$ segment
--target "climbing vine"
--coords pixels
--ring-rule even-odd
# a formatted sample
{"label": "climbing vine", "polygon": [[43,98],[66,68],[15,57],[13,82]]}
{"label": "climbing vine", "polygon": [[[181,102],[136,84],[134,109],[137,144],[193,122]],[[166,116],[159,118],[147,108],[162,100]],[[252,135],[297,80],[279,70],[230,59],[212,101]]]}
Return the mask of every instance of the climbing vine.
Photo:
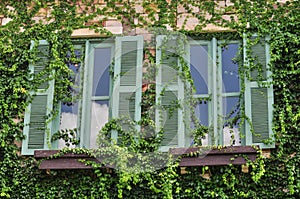
{"label": "climbing vine", "polygon": [[[184,198],[298,198],[300,194],[300,156],[299,127],[300,121],[299,96],[300,90],[298,82],[300,57],[300,41],[299,36],[300,18],[299,1],[280,1],[270,0],[266,1],[246,0],[217,1],[211,0],[200,1],[188,0],[118,1],[112,0],[100,1],[88,0],[82,1],[38,0],[22,1],[0,0],[0,17],[2,21],[0,28],[0,108],[0,198],[141,198]],[[104,146],[97,154],[86,149],[62,149],[59,155],[70,152],[77,153],[86,153],[97,158],[104,154],[112,158],[101,164],[82,160],[86,164],[93,166],[94,170],[53,170],[45,172],[37,168],[38,163],[32,156],[20,156],[20,144],[24,137],[22,130],[24,126],[24,111],[32,99],[32,92],[51,79],[55,82],[54,104],[63,101],[68,102],[72,94],[70,90],[74,85],[72,74],[66,63],[79,63],[84,58],[76,56],[72,39],[72,32],[82,28],[87,28],[103,37],[114,35],[104,25],[110,19],[122,22],[124,35],[131,34],[136,30],[147,27],[157,29],[156,35],[162,33],[167,34],[169,29],[180,32],[183,37],[188,36],[193,38],[210,39],[215,37],[223,40],[238,39],[255,34],[259,36],[269,35],[270,39],[272,84],[274,88],[274,100],[273,126],[276,148],[271,150],[270,158],[264,158],[260,154],[256,162],[248,163],[250,173],[242,173],[240,166],[190,167],[181,172],[176,158],[158,153],[151,157],[151,162],[164,164],[157,170],[145,163],[150,159],[141,154],[156,151],[162,138],[163,130],[155,137],[155,125],[149,108],[156,102],[152,95],[156,88],[152,84],[156,73],[155,56],[151,51],[154,44],[150,42],[145,49],[149,66],[146,78],[149,82],[149,89],[143,93],[142,120],[135,123],[125,124],[134,126],[139,125],[147,129],[152,135],[140,135],[149,138],[136,142],[136,128],[123,129],[119,122],[127,122],[126,118],[112,120],[104,126],[98,139]],[[50,44],[46,68],[38,74],[32,75],[29,65],[38,61],[38,46],[32,44],[44,39]],[[178,52],[182,69],[178,75],[186,82],[185,88],[192,90],[192,81],[188,66],[183,59],[185,52]],[[76,133],[76,129],[57,133],[52,139],[64,139],[71,144],[76,144],[81,141],[73,137]],[[117,131],[122,135],[121,145],[116,145],[106,139],[111,131]],[[198,126],[193,133],[196,139],[202,137],[209,130],[202,126]],[[176,50],[181,51],[186,39],[180,37],[180,44]],[[59,115],[55,109],[49,116],[50,121]],[[239,73],[247,76],[248,69],[241,67]],[[194,17],[198,23],[190,29],[189,24]],[[175,102],[170,110],[183,106],[180,102]],[[104,167],[112,163],[117,169]],[[193,104],[191,95],[188,104]],[[115,159],[114,154],[123,154]],[[142,168],[144,172],[135,172]],[[140,163],[132,166],[132,162]]]}

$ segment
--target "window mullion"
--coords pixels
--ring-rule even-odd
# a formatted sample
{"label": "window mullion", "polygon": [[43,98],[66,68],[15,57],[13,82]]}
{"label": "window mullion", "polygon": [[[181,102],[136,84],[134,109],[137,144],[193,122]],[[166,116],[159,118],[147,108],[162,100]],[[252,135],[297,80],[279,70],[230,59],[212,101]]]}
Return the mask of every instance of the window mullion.
{"label": "window mullion", "polygon": [[219,84],[218,86],[217,65],[217,42],[216,38],[213,38],[212,41],[212,98],[213,122],[213,135],[214,136],[210,137],[209,143],[213,145],[218,145],[218,121],[219,115],[218,90]]}
{"label": "window mullion", "polygon": [[223,112],[223,102],[222,104],[223,96],[223,91],[222,87],[223,87],[222,68],[222,50],[219,44],[220,44],[218,41],[217,46],[217,55],[218,53],[217,62],[217,80],[216,78],[217,86],[217,112],[218,116],[217,121],[217,127],[218,145],[222,145],[224,144],[223,142],[224,138],[223,133],[223,125],[224,121]]}
{"label": "window mullion", "polygon": [[90,43],[87,39],[85,46],[85,50],[84,71],[84,77],[82,99],[83,103],[82,108],[82,113],[80,135],[80,147],[86,147],[86,146],[89,142],[89,140],[90,136],[86,134],[90,132],[90,127],[89,123],[90,119],[90,111],[91,99],[92,87],[88,85],[92,85],[92,80],[91,76],[93,68],[88,66],[92,65],[91,64],[94,56],[92,52],[90,55],[91,48],[90,50]]}

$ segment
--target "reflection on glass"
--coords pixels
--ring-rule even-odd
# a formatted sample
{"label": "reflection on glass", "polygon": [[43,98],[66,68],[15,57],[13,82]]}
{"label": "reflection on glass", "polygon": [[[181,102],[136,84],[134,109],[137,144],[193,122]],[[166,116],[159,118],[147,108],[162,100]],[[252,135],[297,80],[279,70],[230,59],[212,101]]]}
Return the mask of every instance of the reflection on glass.
{"label": "reflection on glass", "polygon": [[111,63],[111,48],[95,48],[94,51],[94,58],[93,77],[93,82],[92,95],[95,96],[109,96],[110,79],[109,72],[109,67]]}
{"label": "reflection on glass", "polygon": [[196,90],[196,94],[208,94],[208,47],[204,45],[192,45],[190,49],[190,69]]}
{"label": "reflection on glass", "polygon": [[97,148],[97,146],[96,139],[97,141],[97,136],[102,127],[108,122],[109,112],[109,101],[107,100],[101,100],[103,101],[97,100],[99,101],[92,101],[91,110],[91,124],[90,143],[90,148]]}
{"label": "reflection on glass", "polygon": [[223,97],[223,115],[227,118],[232,118],[236,116],[237,116],[237,115],[239,111],[239,98],[238,96],[236,97]]}
{"label": "reflection on glass", "polygon": [[[69,99],[69,101],[61,103],[60,120],[60,129],[58,130],[65,130],[78,128],[78,113],[79,105],[78,100],[80,89],[80,74],[81,64],[79,63],[74,63],[70,61],[66,63],[71,72],[69,79],[73,84],[73,85],[69,87],[69,91],[71,94],[71,99]],[[77,49],[75,49],[74,53],[76,57],[76,58],[80,59],[82,54],[81,50]],[[59,148],[62,148],[66,146],[64,141],[63,140],[59,140]],[[70,58],[70,53],[68,53],[66,58]],[[70,147],[74,147],[76,146],[72,146]]]}
{"label": "reflection on glass", "polygon": [[[58,130],[72,130],[79,127],[78,126],[77,124],[78,122],[78,103],[66,104],[61,103],[61,107],[60,122],[60,129]],[[60,139],[58,145],[59,148],[62,148],[66,146],[66,144],[64,140]],[[71,145],[72,148],[76,147],[74,146],[76,145]]]}
{"label": "reflection on glass", "polygon": [[199,118],[200,122],[200,124],[205,125],[203,126],[207,126],[209,125],[208,118],[208,102],[204,103],[204,101],[201,102],[203,103],[198,103],[195,108],[195,113],[198,118]]}
{"label": "reflection on glass", "polygon": [[238,44],[228,44],[227,47],[223,47],[222,50],[222,71],[223,89],[222,87],[223,92],[239,92],[240,90],[239,79],[238,68],[238,64],[233,61],[233,60],[236,56],[238,51]]}
{"label": "reflection on glass", "polygon": [[234,123],[229,123],[230,119],[232,119],[239,114],[239,106],[240,108],[239,101],[239,97],[224,97],[223,100],[223,115],[225,116],[225,120],[228,120],[224,123],[223,130],[223,145],[227,146],[230,145],[241,145],[240,137],[239,133],[238,124],[239,120],[235,121],[231,121]]}
{"label": "reflection on glass", "polygon": [[209,138],[208,140],[209,135],[207,133],[203,139],[201,139],[202,146],[209,146]]}
{"label": "reflection on glass", "polygon": [[[195,107],[195,116],[199,119],[199,123],[204,126],[208,127],[209,126],[208,106],[208,102],[203,100],[197,103]],[[207,135],[200,141],[202,142],[202,146],[207,146],[208,144],[208,135]],[[191,123],[191,128],[195,128],[193,123],[192,125]]]}
{"label": "reflection on glass", "polygon": [[[77,128],[77,124],[78,106],[78,97],[80,90],[80,71],[81,65],[82,64],[78,63],[67,62],[66,64],[71,71],[72,72],[69,78],[73,85],[69,87],[69,91],[71,94],[71,99],[69,99],[69,101],[61,103],[61,122],[60,129],[70,129]],[[77,50],[74,51],[76,58],[80,59],[81,55],[81,51],[77,49]],[[71,55],[69,54],[66,56],[68,57]]]}
{"label": "reflection on glass", "polygon": [[227,126],[226,125],[223,129],[223,145],[226,146],[239,146],[241,145],[240,134],[239,129],[236,127],[231,128]]}

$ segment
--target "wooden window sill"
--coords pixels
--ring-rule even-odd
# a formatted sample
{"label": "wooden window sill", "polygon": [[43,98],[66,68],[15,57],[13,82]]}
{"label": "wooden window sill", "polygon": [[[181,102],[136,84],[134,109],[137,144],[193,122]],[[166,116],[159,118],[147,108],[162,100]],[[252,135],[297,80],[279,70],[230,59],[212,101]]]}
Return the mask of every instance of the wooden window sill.
{"label": "wooden window sill", "polygon": [[34,156],[37,160],[41,160],[41,162],[39,165],[39,169],[92,169],[92,167],[90,166],[85,165],[85,163],[79,161],[83,159],[86,160],[98,162],[96,161],[98,160],[86,154],[78,154],[68,153],[61,155],[63,156],[55,157],[48,159],[52,156],[59,153],[61,151],[57,150],[35,150],[34,152]]}
{"label": "wooden window sill", "polygon": [[[207,149],[192,147],[194,148],[173,148],[168,151],[175,156],[182,156],[179,165],[180,167],[203,166],[217,166],[233,164],[234,165],[241,165],[245,164],[248,160],[252,161],[256,160],[257,155],[257,151],[255,148],[248,146],[230,146],[226,147],[223,147],[219,149]],[[85,154],[78,154],[68,153],[61,156],[49,159],[53,155],[59,153],[59,150],[35,150],[34,156],[37,160],[41,160],[41,163],[39,165],[39,169],[92,169],[92,167],[86,165],[79,160],[85,159],[84,160],[94,161],[100,163],[98,159]]]}
{"label": "wooden window sill", "polygon": [[[257,156],[257,150],[250,146],[229,146],[227,147],[223,147],[219,149],[210,149],[192,148],[178,148],[170,149],[170,153],[174,155],[182,155],[181,162],[180,160],[179,166],[183,167],[200,166],[217,166],[233,164],[234,165],[241,165],[245,164],[248,160],[255,161]],[[200,150],[202,151],[196,156],[188,156],[188,154],[196,153]]]}

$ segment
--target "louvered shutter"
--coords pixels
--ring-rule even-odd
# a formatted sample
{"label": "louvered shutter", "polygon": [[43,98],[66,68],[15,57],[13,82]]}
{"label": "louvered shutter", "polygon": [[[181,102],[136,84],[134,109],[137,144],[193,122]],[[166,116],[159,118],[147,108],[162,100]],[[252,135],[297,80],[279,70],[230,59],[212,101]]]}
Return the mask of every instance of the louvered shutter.
{"label": "louvered shutter", "polygon": [[[22,143],[22,155],[33,155],[35,149],[48,149],[48,142],[50,134],[52,131],[52,124],[48,117],[53,107],[54,80],[50,80],[43,83],[39,86],[36,92],[32,93],[34,96],[32,102],[28,106],[25,111],[24,122],[24,127],[23,131],[25,138]],[[37,61],[29,66],[31,72],[36,75],[43,71],[48,63],[49,49],[49,44],[45,41],[39,41],[39,44],[37,48],[38,52],[38,61]],[[32,42],[32,47],[34,44]]]}
{"label": "louvered shutter", "polygon": [[[258,145],[262,148],[272,148],[276,145],[273,143],[269,144],[265,144],[264,141],[268,139],[273,138],[272,123],[273,111],[273,89],[270,70],[268,68],[270,57],[269,46],[267,42],[268,38],[262,38],[259,42],[255,44],[250,47],[250,51],[246,49],[247,43],[245,36],[244,39],[244,56],[246,67],[250,64],[249,60],[253,59],[254,70],[250,71],[249,77],[245,81],[245,112],[247,116],[250,120],[250,122],[246,122],[245,128],[246,132],[246,145]],[[256,37],[251,37],[250,41],[256,40]]]}
{"label": "louvered shutter", "polygon": [[181,70],[178,55],[176,52],[177,44],[176,37],[168,37],[161,35],[156,37],[156,61],[158,68],[156,79],[156,104],[159,106],[156,110],[156,119],[157,131],[163,128],[164,132],[162,139],[160,149],[162,151],[166,151],[170,148],[179,147],[184,147],[185,143],[184,127],[183,116],[182,102],[184,98],[183,83],[179,77],[179,71]]}
{"label": "louvered shutter", "polygon": [[[143,36],[126,36],[124,37],[118,37],[116,38],[114,75],[112,97],[112,117],[117,118],[125,116],[129,116],[131,120],[136,121],[140,121],[141,117],[141,107],[142,85],[142,76],[143,54]],[[119,135],[114,131],[111,138],[117,141]],[[139,128],[137,125],[137,131]]]}

